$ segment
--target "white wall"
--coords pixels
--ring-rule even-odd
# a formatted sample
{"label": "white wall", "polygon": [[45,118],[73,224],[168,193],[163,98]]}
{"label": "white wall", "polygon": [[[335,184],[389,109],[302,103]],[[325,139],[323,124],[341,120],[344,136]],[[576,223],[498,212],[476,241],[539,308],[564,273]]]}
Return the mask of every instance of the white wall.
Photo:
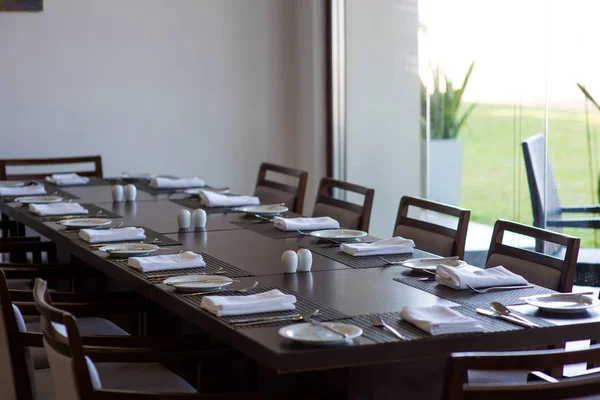
{"label": "white wall", "polygon": [[[266,160],[309,169],[313,182],[324,173],[324,151],[325,137],[323,77],[323,8],[320,1],[241,0],[46,0],[43,13],[0,13],[0,158],[43,157],[95,154],[102,154],[106,176],[124,171],[170,173],[183,176],[195,173],[214,185],[229,185],[237,191],[250,191],[253,187],[259,162]],[[312,204],[314,188],[307,200]]]}
{"label": "white wall", "polygon": [[418,13],[417,0],[346,0],[347,112],[347,181],[375,188],[375,198],[370,232],[381,237],[389,237],[392,233],[401,195],[421,195],[421,167],[419,115],[418,44],[417,40],[418,26]]}

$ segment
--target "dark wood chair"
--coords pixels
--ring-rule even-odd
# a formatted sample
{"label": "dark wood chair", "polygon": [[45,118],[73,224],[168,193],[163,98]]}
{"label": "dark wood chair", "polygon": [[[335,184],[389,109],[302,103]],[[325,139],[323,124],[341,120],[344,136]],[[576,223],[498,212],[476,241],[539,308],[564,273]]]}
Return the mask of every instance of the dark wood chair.
{"label": "dark wood chair", "polygon": [[[451,355],[448,369],[444,396],[444,400],[480,400],[506,399],[517,400],[521,399],[532,400],[583,399],[593,394],[600,395],[600,375],[598,370],[590,370],[576,378],[559,380],[539,371],[549,370],[571,364],[596,362],[600,360],[600,346],[593,346],[588,349],[575,351],[555,350],[504,352],[455,353]],[[533,371],[538,380],[529,383],[495,384],[474,384],[468,382],[468,375],[470,371],[483,371],[492,373],[509,372],[515,370]]]}
{"label": "dark wood chair", "polygon": [[[502,265],[509,270],[522,276],[530,282],[544,287],[562,292],[570,292],[572,289],[578,251],[581,239],[559,233],[504,220],[498,220],[495,224],[486,263],[486,268]],[[504,232],[510,232],[520,235],[528,236],[536,240],[548,242],[555,245],[564,247],[564,258],[560,259],[554,256],[503,244]]]}
{"label": "dark wood chair", "polygon": [[[369,227],[374,196],[374,190],[361,186],[346,182],[325,177],[320,180],[319,188],[313,212],[314,217],[328,216],[337,220],[343,228],[368,231]],[[351,202],[335,198],[332,193],[338,189],[364,196],[363,204],[359,205]]]}
{"label": "dark wood chair", "polygon": [[[540,228],[561,232],[563,228],[583,228],[596,229],[600,228],[600,218],[592,215],[600,212],[600,204],[564,207],[561,203],[556,182],[550,160],[546,160],[547,155],[544,135],[538,134],[525,140],[522,145],[534,219],[533,225]],[[597,266],[600,262],[600,249],[583,248],[579,250],[575,283],[583,285],[600,286],[600,271],[596,271]],[[561,250],[556,247],[536,241],[536,251],[552,254]],[[590,214],[590,217],[578,218],[564,218],[564,214],[570,213]]]}
{"label": "dark wood chair", "polygon": [[[298,214],[302,214],[303,210],[308,174],[307,172],[283,166],[281,166],[265,162],[260,165],[254,195],[260,198],[261,204],[274,204],[283,203],[292,211]],[[290,178],[294,180],[295,184],[284,183],[273,180],[266,176],[274,173],[284,175],[285,179]]]}
{"label": "dark wood chair", "polygon": [[[69,157],[61,158],[20,159],[4,159],[0,160],[0,180],[15,180],[44,179],[48,174],[63,173],[70,173],[75,172],[82,176],[95,177],[103,177],[102,163],[101,156],[96,156]],[[17,173],[8,173],[8,167],[35,167],[38,171],[44,167],[56,166],[65,165],[65,170],[61,171],[45,172]],[[72,166],[75,164],[93,164],[93,170],[81,170]]]}
{"label": "dark wood chair", "polygon": [[[402,236],[413,240],[417,248],[423,250],[445,257],[452,256],[457,256],[461,259],[464,259],[465,244],[470,214],[469,210],[423,199],[407,196],[401,198],[393,236]],[[429,221],[414,218],[409,216],[409,212],[411,207],[442,214],[450,220],[457,219],[455,229]]]}
{"label": "dark wood chair", "polygon": [[[201,351],[214,357],[214,345],[199,340],[191,341],[184,337],[172,338],[147,337],[142,340],[123,340],[128,338],[96,338],[92,347],[88,347],[80,335],[78,323],[72,314],[53,306],[45,281],[37,278],[34,289],[34,297],[37,308],[41,315],[41,327],[44,339],[44,345],[50,362],[57,398],[66,400],[107,399],[115,400],[124,399],[178,399],[182,398],[199,399],[258,399],[263,397],[257,395],[249,394],[198,394],[195,389],[184,380],[156,361],[164,360],[165,353],[176,353],[189,356]],[[112,360],[119,363],[96,364],[92,361],[107,361]]]}

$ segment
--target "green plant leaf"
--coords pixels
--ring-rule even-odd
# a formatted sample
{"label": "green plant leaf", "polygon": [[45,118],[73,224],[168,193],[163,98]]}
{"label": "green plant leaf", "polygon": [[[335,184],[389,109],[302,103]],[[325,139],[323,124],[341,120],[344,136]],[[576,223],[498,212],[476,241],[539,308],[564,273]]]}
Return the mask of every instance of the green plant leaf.
{"label": "green plant leaf", "polygon": [[599,111],[600,110],[600,106],[594,99],[584,86],[579,83],[576,84],[588,100],[592,102],[596,107]]}

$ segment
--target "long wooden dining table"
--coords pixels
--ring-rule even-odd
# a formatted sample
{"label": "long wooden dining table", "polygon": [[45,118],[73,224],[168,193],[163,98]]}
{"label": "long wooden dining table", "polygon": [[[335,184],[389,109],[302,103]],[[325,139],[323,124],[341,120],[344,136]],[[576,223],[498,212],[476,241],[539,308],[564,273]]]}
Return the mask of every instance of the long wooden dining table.
{"label": "long wooden dining table", "polygon": [[[181,318],[185,322],[213,336],[254,360],[272,375],[269,386],[263,389],[277,399],[276,391],[312,389],[338,393],[341,398],[366,399],[408,398],[439,398],[442,390],[446,363],[451,353],[461,351],[498,351],[545,346],[600,336],[600,312],[596,309],[573,315],[547,314],[525,304],[519,297],[550,291],[537,287],[515,291],[480,294],[443,288],[418,279],[421,275],[399,265],[387,265],[376,257],[351,257],[340,253],[339,248],[299,234],[279,232],[270,223],[262,223],[230,210],[209,210],[206,227],[200,230],[179,230],[176,220],[178,210],[200,208],[200,204],[182,193],[156,193],[139,186],[137,201],[113,203],[110,196],[111,181],[97,181],[92,185],[60,188],[61,192],[98,214],[112,217],[116,224],[122,222],[127,226],[143,227],[163,241],[171,240],[172,245],[162,246],[157,254],[175,254],[181,250],[202,253],[207,263],[207,272],[218,267],[225,269],[225,275],[239,280],[235,287],[245,287],[258,280],[258,285],[250,294],[276,288],[298,297],[298,311],[319,308],[320,320],[345,322],[359,326],[365,331],[362,336],[342,345],[317,347],[293,343],[279,336],[278,330],[290,322],[268,323],[254,327],[234,328],[226,318],[220,318],[200,308],[201,297],[185,296],[150,276],[127,266],[125,262],[113,259],[79,239],[76,231],[68,231],[53,219],[36,216],[25,206],[8,199],[0,200],[1,214],[23,224],[56,243],[61,260],[80,260]],[[400,320],[399,311],[406,305],[447,305],[480,320],[486,332],[431,336]],[[474,308],[488,305],[494,299],[499,299],[543,326],[529,329],[477,314]],[[282,273],[281,256],[285,250],[297,250],[304,247],[314,252],[311,272]],[[371,325],[369,317],[378,313],[409,339],[400,340]],[[321,377],[319,383],[307,384],[307,377]],[[417,250],[414,256],[428,255]],[[49,193],[56,189],[48,186]]]}

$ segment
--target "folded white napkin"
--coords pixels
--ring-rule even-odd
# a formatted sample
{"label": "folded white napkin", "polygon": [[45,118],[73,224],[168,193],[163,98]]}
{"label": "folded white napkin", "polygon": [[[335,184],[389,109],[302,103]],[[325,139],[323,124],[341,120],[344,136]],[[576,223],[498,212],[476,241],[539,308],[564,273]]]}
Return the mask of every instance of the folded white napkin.
{"label": "folded white napkin", "polygon": [[80,229],[79,236],[84,240],[91,243],[98,243],[133,240],[142,240],[146,239],[143,228],[129,227],[103,230],[85,229]]}
{"label": "folded white napkin", "polygon": [[199,194],[201,204],[207,207],[235,207],[249,205],[259,205],[260,201],[258,197],[252,196],[231,196],[220,194],[205,190],[201,190]]}
{"label": "folded white napkin", "polygon": [[88,177],[80,176],[75,173],[67,173],[63,174],[55,174],[46,177],[46,180],[52,183],[59,185],[84,185],[88,183],[90,179]]}
{"label": "folded white napkin", "polygon": [[130,257],[128,260],[128,265],[143,272],[151,272],[165,270],[199,268],[207,266],[202,257],[202,255],[189,251],[179,254],[165,255],[145,257]]}
{"label": "folded white napkin", "polygon": [[28,185],[20,187],[0,187],[0,196],[25,196],[46,194],[46,191],[44,185],[35,184],[37,185]]}
{"label": "folded white napkin", "polygon": [[378,255],[397,254],[412,253],[415,246],[414,241],[398,236],[392,238],[370,243],[344,243],[340,245],[340,249],[344,252],[353,256],[363,256]]}
{"label": "folded white napkin", "polygon": [[30,204],[29,207],[30,212],[42,216],[65,215],[84,214],[88,214],[89,211],[79,204],[77,203],[52,203],[50,204]]}
{"label": "folded white napkin", "polygon": [[419,306],[407,306],[402,309],[399,316],[406,321],[414,325],[420,329],[433,335],[451,334],[455,333],[474,332],[483,332],[485,328],[475,319],[464,315],[448,307],[439,305],[429,306],[431,307]]}
{"label": "folded white napkin", "polygon": [[440,284],[456,289],[468,289],[467,285],[471,286],[475,288],[480,288],[493,286],[516,285],[527,285],[528,281],[523,277],[513,273],[501,266],[485,269],[463,268],[455,268],[441,264],[436,268],[436,281]]}
{"label": "folded white napkin", "polygon": [[192,188],[205,187],[205,181],[198,177],[186,178],[176,178],[154,177],[151,181],[149,186],[158,189],[173,189]]}
{"label": "folded white napkin", "polygon": [[274,226],[279,229],[286,231],[305,230],[313,230],[336,229],[340,228],[339,222],[332,218],[328,217],[306,218],[307,217],[293,218],[274,217]]}
{"label": "folded white napkin", "polygon": [[295,309],[296,297],[292,295],[287,295],[276,289],[267,292],[248,296],[204,296],[201,303],[201,307],[218,316],[238,315],[269,312],[278,311],[291,310]]}

